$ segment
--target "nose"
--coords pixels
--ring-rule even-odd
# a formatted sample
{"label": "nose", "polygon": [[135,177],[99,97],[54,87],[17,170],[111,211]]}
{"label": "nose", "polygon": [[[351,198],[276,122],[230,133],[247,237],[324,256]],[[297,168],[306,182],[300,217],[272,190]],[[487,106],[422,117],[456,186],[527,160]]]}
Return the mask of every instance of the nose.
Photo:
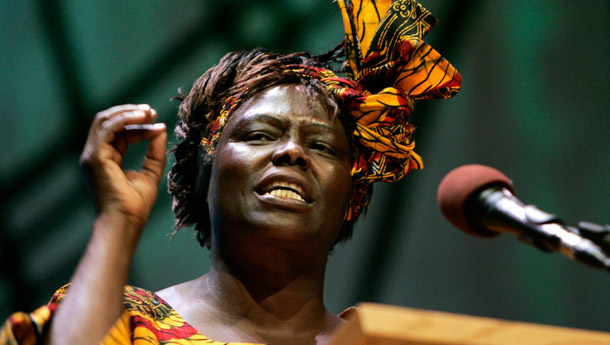
{"label": "nose", "polygon": [[272,160],[273,164],[277,166],[284,165],[297,166],[304,170],[308,170],[311,165],[311,160],[309,156],[301,144],[296,142],[292,139],[280,144],[280,145],[274,152],[272,156]]}

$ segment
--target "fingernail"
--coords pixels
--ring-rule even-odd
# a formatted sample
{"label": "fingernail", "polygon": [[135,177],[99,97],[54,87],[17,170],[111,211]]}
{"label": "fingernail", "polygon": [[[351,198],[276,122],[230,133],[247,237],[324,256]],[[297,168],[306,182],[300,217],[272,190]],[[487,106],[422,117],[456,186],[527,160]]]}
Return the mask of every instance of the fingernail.
{"label": "fingernail", "polygon": [[167,126],[163,123],[156,123],[152,124],[136,124],[128,125],[124,126],[124,129],[128,131],[133,130],[156,130],[165,129],[166,127]]}
{"label": "fingernail", "polygon": [[155,124],[150,124],[147,129],[150,130],[156,131],[157,130],[166,130],[166,125],[163,123],[153,123]]}
{"label": "fingernail", "polygon": [[125,116],[130,118],[137,117],[142,117],[146,115],[147,114],[143,111],[141,111],[135,110],[137,111],[133,111],[125,113]]}

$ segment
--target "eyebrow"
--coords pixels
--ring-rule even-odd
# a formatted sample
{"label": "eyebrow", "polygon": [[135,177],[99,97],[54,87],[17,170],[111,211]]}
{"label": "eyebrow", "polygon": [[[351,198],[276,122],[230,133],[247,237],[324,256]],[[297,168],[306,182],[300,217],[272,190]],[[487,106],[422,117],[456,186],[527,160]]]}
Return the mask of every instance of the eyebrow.
{"label": "eyebrow", "polygon": [[341,132],[334,127],[323,123],[309,123],[311,124],[307,124],[306,127],[319,127],[327,130],[330,132],[334,133],[338,133]]}
{"label": "eyebrow", "polygon": [[243,117],[237,122],[235,126],[236,128],[240,128],[244,126],[248,123],[253,121],[257,121],[259,120],[263,122],[268,123],[274,126],[279,126],[277,127],[284,125],[283,121],[275,117],[269,115],[263,114],[253,114],[255,115]]}
{"label": "eyebrow", "polygon": [[[285,121],[276,117],[262,113],[260,114],[255,114],[250,116],[242,117],[235,126],[238,127],[242,127],[247,123],[253,121],[261,121],[276,126],[280,127],[285,125]],[[316,122],[306,124],[306,127],[317,127],[322,128],[331,132],[336,133],[340,132],[334,127],[324,123]]]}

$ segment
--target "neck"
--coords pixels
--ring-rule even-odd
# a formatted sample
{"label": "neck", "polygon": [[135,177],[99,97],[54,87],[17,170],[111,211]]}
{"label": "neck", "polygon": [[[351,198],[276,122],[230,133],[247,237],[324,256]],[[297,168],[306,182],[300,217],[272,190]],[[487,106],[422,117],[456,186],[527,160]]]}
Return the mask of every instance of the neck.
{"label": "neck", "polygon": [[210,271],[205,277],[211,291],[219,292],[229,298],[224,298],[223,304],[233,301],[241,307],[255,304],[271,314],[278,316],[282,314],[297,314],[305,307],[314,307],[320,311],[325,311],[322,300],[324,281],[324,276],[327,260],[327,253],[318,253],[314,255],[295,255],[294,251],[271,246],[262,247],[253,245],[237,250],[231,250],[231,254],[227,254],[222,251],[212,249],[212,265]]}
{"label": "neck", "polygon": [[[231,250],[240,254],[229,256],[212,249],[212,266],[208,273],[194,282],[199,295],[208,307],[212,308],[222,323],[236,325],[244,331],[244,335],[260,339],[276,344],[280,344],[287,339],[292,339],[294,344],[309,344],[322,343],[340,323],[339,319],[327,311],[323,303],[323,286],[327,257],[327,253],[297,257],[291,251],[257,247],[256,254],[247,249],[240,251]],[[294,342],[295,339],[302,339],[302,342]]]}

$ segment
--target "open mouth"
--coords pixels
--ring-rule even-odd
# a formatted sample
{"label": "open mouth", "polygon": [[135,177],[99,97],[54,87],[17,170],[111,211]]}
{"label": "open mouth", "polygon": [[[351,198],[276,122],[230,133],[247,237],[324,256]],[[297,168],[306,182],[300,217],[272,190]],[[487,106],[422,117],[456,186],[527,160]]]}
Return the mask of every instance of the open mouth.
{"label": "open mouth", "polygon": [[264,195],[269,195],[281,198],[306,202],[302,188],[297,185],[293,183],[281,182],[274,182],[265,189]]}

